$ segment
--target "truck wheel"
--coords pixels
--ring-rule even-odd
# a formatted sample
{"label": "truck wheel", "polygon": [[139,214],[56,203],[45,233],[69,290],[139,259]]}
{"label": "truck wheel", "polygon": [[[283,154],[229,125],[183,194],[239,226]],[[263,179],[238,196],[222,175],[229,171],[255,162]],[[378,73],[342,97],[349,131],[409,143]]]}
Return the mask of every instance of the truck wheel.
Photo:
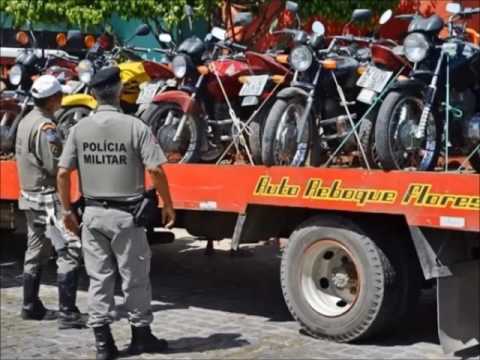
{"label": "truck wheel", "polygon": [[341,342],[364,339],[379,333],[388,325],[394,314],[395,299],[397,283],[394,269],[392,263],[374,241],[349,221],[336,217],[313,217],[301,225],[291,236],[282,258],[281,271],[282,290],[288,307],[293,316],[309,334]]}

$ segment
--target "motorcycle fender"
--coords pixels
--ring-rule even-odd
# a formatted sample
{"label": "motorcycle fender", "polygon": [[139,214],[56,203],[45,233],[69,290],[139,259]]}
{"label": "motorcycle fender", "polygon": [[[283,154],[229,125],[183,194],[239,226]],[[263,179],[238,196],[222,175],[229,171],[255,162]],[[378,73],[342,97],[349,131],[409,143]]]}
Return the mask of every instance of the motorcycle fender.
{"label": "motorcycle fender", "polygon": [[390,91],[411,90],[417,91],[419,92],[423,92],[428,85],[421,81],[416,79],[405,79],[407,80],[402,80],[398,81],[394,84],[391,86]]}
{"label": "motorcycle fender", "polygon": [[160,103],[164,102],[169,103],[174,103],[180,106],[183,112],[187,113],[192,112],[197,112],[199,109],[198,103],[192,98],[192,94],[184,91],[176,90],[166,91],[154,97],[152,101],[154,103]]}
{"label": "motorcycle fender", "polygon": [[277,98],[284,99],[288,99],[294,97],[303,97],[308,98],[309,94],[304,90],[300,88],[296,87],[289,87],[284,89],[283,89],[277,94]]}
{"label": "motorcycle fender", "polygon": [[62,107],[83,106],[87,107],[93,110],[97,107],[97,103],[94,97],[88,94],[75,94],[71,95],[63,96],[62,101]]}

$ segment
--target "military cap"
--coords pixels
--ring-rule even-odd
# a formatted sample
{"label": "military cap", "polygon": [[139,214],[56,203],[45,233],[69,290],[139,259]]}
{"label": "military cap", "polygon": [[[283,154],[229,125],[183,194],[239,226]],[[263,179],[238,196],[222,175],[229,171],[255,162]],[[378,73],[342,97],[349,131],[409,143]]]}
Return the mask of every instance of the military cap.
{"label": "military cap", "polygon": [[120,81],[120,71],[118,67],[110,67],[102,69],[96,73],[90,83],[90,86],[96,88],[94,87],[99,87],[116,83]]}

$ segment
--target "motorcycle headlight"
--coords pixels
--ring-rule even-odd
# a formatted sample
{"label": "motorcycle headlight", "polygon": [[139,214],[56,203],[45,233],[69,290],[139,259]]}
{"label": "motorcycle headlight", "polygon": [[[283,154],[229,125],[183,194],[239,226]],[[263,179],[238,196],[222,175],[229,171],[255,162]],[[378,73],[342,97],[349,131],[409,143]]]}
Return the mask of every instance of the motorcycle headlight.
{"label": "motorcycle headlight", "polygon": [[405,55],[410,62],[416,63],[422,61],[427,55],[430,45],[426,38],[423,34],[417,33],[413,33],[409,35],[404,39],[404,49]]}
{"label": "motorcycle headlight", "polygon": [[14,65],[10,70],[8,74],[10,84],[11,84],[14,86],[18,86],[21,82],[23,74],[23,70],[22,66],[17,64],[18,65]]}
{"label": "motorcycle headlight", "polygon": [[306,46],[301,46],[294,48],[290,54],[290,63],[293,68],[297,71],[303,72],[310,68],[312,64],[313,59],[313,55],[310,49]]}
{"label": "motorcycle headlight", "polygon": [[187,72],[188,64],[187,58],[183,55],[179,55],[175,56],[172,62],[172,69],[174,74],[176,78],[180,79],[184,78]]}
{"label": "motorcycle headlight", "polygon": [[84,83],[88,84],[91,81],[94,74],[94,67],[93,63],[89,60],[81,60],[77,66],[77,70],[79,79]]}

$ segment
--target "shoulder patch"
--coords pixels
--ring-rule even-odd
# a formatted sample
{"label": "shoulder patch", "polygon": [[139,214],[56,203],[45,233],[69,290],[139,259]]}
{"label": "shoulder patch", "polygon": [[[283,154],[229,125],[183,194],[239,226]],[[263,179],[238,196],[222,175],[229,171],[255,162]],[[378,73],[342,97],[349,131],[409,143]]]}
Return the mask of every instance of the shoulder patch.
{"label": "shoulder patch", "polygon": [[44,133],[47,140],[49,144],[49,147],[51,152],[55,157],[59,157],[61,155],[62,149],[62,144],[60,138],[58,137],[56,125],[52,123],[46,123],[41,127],[41,131]]}
{"label": "shoulder patch", "polygon": [[55,124],[50,122],[47,122],[43,124],[41,128],[42,131],[53,130],[51,129],[56,130],[56,128],[57,128]]}

